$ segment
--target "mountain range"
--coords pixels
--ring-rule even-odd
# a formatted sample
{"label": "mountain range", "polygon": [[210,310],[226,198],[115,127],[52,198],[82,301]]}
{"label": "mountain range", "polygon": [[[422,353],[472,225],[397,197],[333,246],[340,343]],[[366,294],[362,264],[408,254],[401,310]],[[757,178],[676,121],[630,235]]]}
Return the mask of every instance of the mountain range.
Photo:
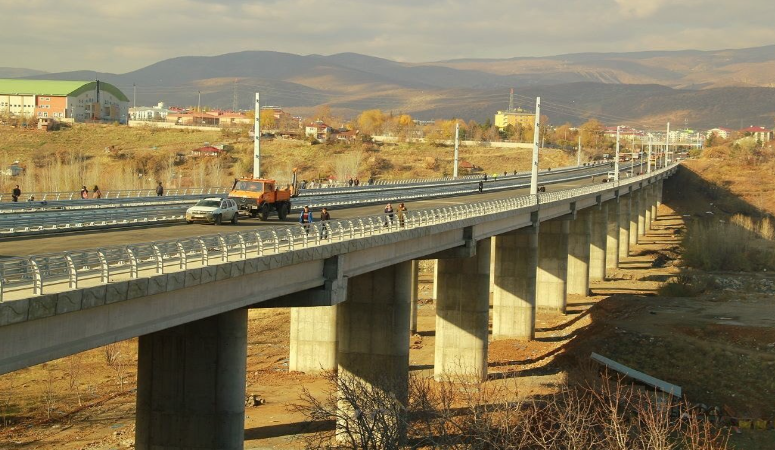
{"label": "mountain range", "polygon": [[128,73],[118,74],[81,71],[54,73],[24,72],[28,69],[0,68],[0,76],[48,79],[89,80],[96,78],[117,85],[132,100],[135,86],[137,105],[150,105],[162,101],[171,105],[196,106],[200,91],[202,105],[227,109],[231,108],[236,91],[239,109],[252,108],[254,92],[260,91],[262,104],[282,106],[294,114],[311,115],[318,106],[327,105],[337,114],[351,118],[366,109],[378,108],[387,111],[408,113],[419,119],[448,118],[454,117],[484,121],[509,104],[509,88],[515,88],[516,106],[533,111],[535,96],[542,96],[543,111],[553,123],[581,123],[594,116],[605,123],[660,126],[668,120],[693,127],[760,125],[771,127],[775,116],[775,45],[764,47],[710,51],[658,51],[619,53],[584,53],[542,57],[520,57],[504,59],[462,59],[421,63],[407,63],[353,53],[300,55],[269,51],[249,51],[213,56],[191,56],[171,58]]}

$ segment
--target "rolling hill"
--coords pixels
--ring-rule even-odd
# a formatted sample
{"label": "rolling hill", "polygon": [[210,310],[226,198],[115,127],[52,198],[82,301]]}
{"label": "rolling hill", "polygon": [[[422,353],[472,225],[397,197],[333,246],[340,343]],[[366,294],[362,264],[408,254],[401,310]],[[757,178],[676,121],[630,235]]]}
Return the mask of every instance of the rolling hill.
{"label": "rolling hill", "polygon": [[[508,105],[508,90],[515,87],[520,106],[532,110],[532,98],[540,94],[547,106],[546,111],[552,122],[580,123],[593,114],[603,117],[605,122],[616,121],[660,124],[668,120],[696,127],[737,126],[741,123],[771,126],[775,115],[775,46],[733,50],[612,53],[582,53],[547,57],[496,59],[467,59],[421,63],[404,63],[353,53],[326,55],[304,55],[267,51],[248,51],[208,57],[192,56],[171,58],[128,73],[116,74],[85,71],[25,75],[30,78],[81,80],[98,78],[116,85],[132,98],[133,86],[137,87],[137,104],[154,104],[159,101],[179,105],[195,105],[200,91],[203,105],[230,109],[236,87],[239,108],[251,108],[254,91],[261,91],[263,104],[280,105],[297,114],[308,115],[319,105],[326,104],[336,113],[350,117],[365,109],[376,108],[398,112],[406,112],[423,119],[454,117],[483,121]],[[572,112],[556,104],[568,105],[592,114]]]}

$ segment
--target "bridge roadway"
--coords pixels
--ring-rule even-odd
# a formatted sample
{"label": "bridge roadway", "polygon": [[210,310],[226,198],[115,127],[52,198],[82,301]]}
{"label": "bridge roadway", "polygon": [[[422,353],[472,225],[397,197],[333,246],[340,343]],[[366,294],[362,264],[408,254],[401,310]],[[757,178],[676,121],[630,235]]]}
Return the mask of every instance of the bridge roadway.
{"label": "bridge roadway", "polygon": [[[162,226],[113,229],[64,234],[10,238],[5,240],[0,240],[0,258],[15,256],[26,256],[44,253],[59,252],[147,242],[154,240],[162,240],[247,230],[258,228],[286,226],[299,222],[295,214],[284,221],[280,221],[275,217],[265,222],[254,219],[243,219],[235,225],[224,225],[173,223]],[[501,199],[528,194],[530,188],[518,188],[509,190],[471,194],[428,200],[408,201],[404,202],[410,210],[457,205],[481,201]],[[381,213],[384,205],[370,205],[330,210],[332,219],[364,217]],[[551,190],[569,189],[589,185],[589,180],[577,180],[552,185]],[[317,221],[319,216],[319,210],[313,210]],[[392,205],[397,208],[398,202]]]}
{"label": "bridge roadway", "polygon": [[[179,448],[237,449],[243,446],[247,311],[249,307],[291,307],[290,370],[309,371],[334,370],[406,402],[411,318],[416,302],[417,259],[438,259],[435,281],[437,319],[435,377],[462,376],[483,381],[487,376],[487,344],[489,339],[533,339],[537,308],[564,314],[567,294],[588,294],[589,281],[602,279],[649,229],[661,197],[662,180],[674,172],[673,166],[651,174],[622,180],[619,185],[604,183],[562,191],[461,205],[468,197],[432,201],[434,211],[423,211],[414,203],[404,226],[382,227],[381,216],[374,220],[342,220],[333,227],[328,241],[305,235],[297,226],[285,230],[286,239],[262,242],[257,232],[236,233],[185,251],[185,239],[179,239],[177,256],[170,245],[146,259],[126,254],[103,278],[78,284],[78,272],[92,270],[80,263],[73,266],[74,284],[66,288],[0,303],[0,374],[116,341],[139,336],[136,449]],[[184,227],[144,230],[145,240],[162,230],[179,236]],[[50,251],[60,237],[50,241],[29,240],[41,250]],[[491,337],[488,330],[490,291],[493,295]],[[124,245],[131,237],[120,231],[114,237]],[[93,246],[85,240],[70,245]],[[441,208],[440,202],[456,203]]]}

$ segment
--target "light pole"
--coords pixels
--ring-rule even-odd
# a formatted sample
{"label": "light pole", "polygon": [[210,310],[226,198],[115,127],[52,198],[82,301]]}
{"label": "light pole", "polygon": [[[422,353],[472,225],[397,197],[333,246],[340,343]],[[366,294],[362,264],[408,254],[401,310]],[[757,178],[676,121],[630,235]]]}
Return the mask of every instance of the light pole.
{"label": "light pole", "polygon": [[648,162],[647,169],[647,173],[651,173],[651,166],[652,146],[652,136],[649,132],[648,138],[649,136],[647,162]]}
{"label": "light pole", "polygon": [[614,181],[617,182],[619,181],[619,165],[620,143],[620,127],[621,126],[617,125],[616,134],[616,140],[614,168]]}
{"label": "light pole", "polygon": [[536,97],[536,107],[534,132],[532,162],[530,195],[537,195],[538,172],[539,158],[539,140],[540,118],[540,97]]}
{"label": "light pole", "polygon": [[259,94],[260,93],[256,92],[255,97],[255,111],[254,134],[254,155],[253,178],[260,178],[260,105]]}
{"label": "light pole", "polygon": [[577,167],[580,167],[581,165],[581,131],[579,131],[578,140],[577,159]]}
{"label": "light pole", "polygon": [[454,151],[454,160],[453,175],[453,179],[458,179],[458,169],[459,147],[459,124],[460,123],[456,122],[455,132]]}

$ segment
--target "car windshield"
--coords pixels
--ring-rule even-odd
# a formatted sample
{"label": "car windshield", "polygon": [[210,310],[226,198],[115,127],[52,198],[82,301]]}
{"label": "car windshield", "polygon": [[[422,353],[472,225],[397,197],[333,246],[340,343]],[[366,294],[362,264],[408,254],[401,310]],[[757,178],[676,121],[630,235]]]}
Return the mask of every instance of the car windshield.
{"label": "car windshield", "polygon": [[241,181],[237,181],[234,187],[234,190],[261,192],[263,191],[263,183],[261,182]]}
{"label": "car windshield", "polygon": [[214,207],[216,208],[220,206],[220,200],[215,200],[201,199],[196,205],[196,206],[207,207]]}

